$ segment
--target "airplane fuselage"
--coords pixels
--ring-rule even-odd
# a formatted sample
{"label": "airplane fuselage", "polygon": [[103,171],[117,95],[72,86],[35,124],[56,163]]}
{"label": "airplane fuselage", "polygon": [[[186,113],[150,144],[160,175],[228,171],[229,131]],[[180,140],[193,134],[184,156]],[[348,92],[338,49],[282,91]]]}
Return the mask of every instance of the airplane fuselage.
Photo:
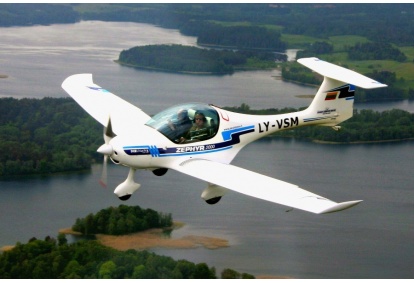
{"label": "airplane fuselage", "polygon": [[[186,143],[182,143],[172,140],[166,136],[160,131],[147,125],[142,125],[127,137],[117,136],[110,141],[110,145],[114,148],[113,153],[110,157],[114,163],[138,169],[150,169],[163,168],[171,160],[176,163],[178,158],[182,157],[183,161],[191,157],[203,158],[227,163],[233,159],[244,146],[256,140],[279,131],[291,129],[301,126],[305,123],[303,117],[305,116],[303,111],[286,114],[272,115],[250,115],[237,113],[229,111],[213,106],[204,105],[205,107],[217,111],[217,122],[218,127],[213,136],[205,140]],[[187,105],[182,105],[177,108],[182,108]]]}

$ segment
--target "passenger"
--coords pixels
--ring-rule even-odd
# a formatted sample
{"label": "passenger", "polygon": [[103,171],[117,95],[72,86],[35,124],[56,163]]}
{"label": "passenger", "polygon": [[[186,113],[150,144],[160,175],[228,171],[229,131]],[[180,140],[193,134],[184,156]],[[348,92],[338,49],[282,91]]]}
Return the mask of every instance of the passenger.
{"label": "passenger", "polygon": [[204,114],[200,112],[196,112],[194,119],[194,125],[193,125],[185,136],[181,137],[180,142],[181,143],[194,142],[206,139],[208,136],[208,127],[206,124],[207,120]]}
{"label": "passenger", "polygon": [[192,125],[192,123],[189,117],[188,116],[188,111],[184,109],[180,109],[177,113],[177,120],[173,122],[169,119],[168,124],[169,128],[174,132],[171,135],[172,139],[178,139],[188,132]]}

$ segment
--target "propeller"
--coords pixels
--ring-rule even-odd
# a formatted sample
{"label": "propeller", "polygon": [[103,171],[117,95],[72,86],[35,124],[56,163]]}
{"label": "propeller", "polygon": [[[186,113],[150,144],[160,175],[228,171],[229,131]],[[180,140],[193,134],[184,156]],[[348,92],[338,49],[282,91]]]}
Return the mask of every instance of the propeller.
{"label": "propeller", "polygon": [[103,135],[105,143],[98,148],[97,152],[103,154],[104,156],[102,174],[99,182],[101,186],[106,188],[107,186],[107,164],[108,156],[112,155],[113,151],[113,147],[109,144],[110,140],[116,136],[112,130],[111,120],[109,116],[108,124],[105,128],[104,126]]}

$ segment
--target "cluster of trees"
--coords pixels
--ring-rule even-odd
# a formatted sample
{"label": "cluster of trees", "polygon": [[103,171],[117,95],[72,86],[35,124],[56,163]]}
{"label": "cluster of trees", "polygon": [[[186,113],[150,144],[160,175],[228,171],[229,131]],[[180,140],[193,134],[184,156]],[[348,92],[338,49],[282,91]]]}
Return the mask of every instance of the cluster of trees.
{"label": "cluster of trees", "polygon": [[335,50],[334,49],[333,45],[323,41],[318,41],[308,45],[304,50],[299,50],[297,53],[297,58],[314,57],[318,57],[318,55],[323,54],[327,54],[331,53]]}
{"label": "cluster of trees", "polygon": [[293,81],[297,83],[309,85],[319,85],[322,81],[322,77],[321,77],[316,73],[312,72],[308,69],[298,63],[294,62],[290,63],[282,66],[281,76],[283,80],[289,81]]}
{"label": "cluster of trees", "polygon": [[367,90],[360,88],[357,89],[357,94],[355,97],[355,102],[385,101],[402,100],[406,99],[410,100],[414,100],[414,91],[411,87],[407,90],[399,87],[400,83],[404,83],[404,78],[397,79],[395,72],[383,71],[374,71],[365,75],[369,77],[388,85],[388,88],[382,88],[370,90]]}
{"label": "cluster of trees", "polygon": [[[185,260],[174,260],[170,257],[160,256],[150,252],[130,250],[122,252],[102,245],[98,242],[93,240],[84,240],[68,245],[65,235],[60,234],[57,240],[47,236],[44,241],[33,238],[26,244],[17,243],[13,249],[0,254],[0,278],[6,279],[130,279],[217,279],[215,268],[203,263],[196,264]],[[255,278],[251,275],[239,273],[229,268],[222,271],[222,278]]]}
{"label": "cluster of trees", "polygon": [[0,98],[0,153],[0,176],[6,176],[36,174],[46,174],[60,172],[90,169],[94,158],[101,158],[96,154],[96,150],[102,142],[102,130],[94,120],[90,117],[70,98],[61,98],[25,99]]}
{"label": "cluster of trees", "polygon": [[[414,139],[414,114],[398,109],[391,110],[380,112],[372,110],[354,110],[354,114],[352,118],[342,123],[340,131],[335,131],[328,127],[303,127],[290,130],[276,132],[275,136],[290,137],[330,142],[346,143],[359,142],[392,141],[410,139]],[[302,110],[302,109],[285,108],[279,109],[251,110],[248,105],[244,104],[238,107],[227,107],[228,110],[246,114],[265,115],[282,114]]]}
{"label": "cluster of trees", "polygon": [[124,50],[120,53],[118,62],[135,67],[177,72],[206,73],[233,73],[235,68],[242,68],[247,66],[250,59],[262,62],[270,63],[272,68],[274,65],[275,55],[271,53],[244,51],[214,50],[203,49],[195,47],[178,45],[150,45],[146,46],[139,46]]}
{"label": "cluster of trees", "polygon": [[173,222],[172,215],[157,212],[151,209],[142,209],[138,206],[132,206],[120,205],[118,208],[112,207],[100,210],[97,214],[90,214],[84,218],[78,218],[72,228],[73,231],[79,232],[85,235],[96,234],[100,234],[119,235],[132,233],[142,231],[153,228],[168,228],[172,226]]}
{"label": "cluster of trees", "polygon": [[394,47],[389,43],[383,42],[368,42],[366,43],[358,43],[354,46],[348,48],[348,58],[351,60],[392,60],[400,62],[407,61],[407,56],[398,49]]}

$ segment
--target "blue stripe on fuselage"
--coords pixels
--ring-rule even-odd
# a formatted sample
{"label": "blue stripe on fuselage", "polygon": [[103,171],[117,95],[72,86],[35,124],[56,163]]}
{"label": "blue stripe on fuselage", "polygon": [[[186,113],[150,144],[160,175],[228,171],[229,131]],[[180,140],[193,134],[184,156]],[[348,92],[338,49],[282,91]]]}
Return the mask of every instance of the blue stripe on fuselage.
{"label": "blue stripe on fuselage", "polygon": [[168,148],[158,148],[155,146],[143,145],[145,146],[127,146],[123,147],[125,153],[129,155],[149,155],[149,154],[153,157],[159,157],[178,156],[187,155],[202,154],[216,152],[226,150],[232,148],[236,144],[240,143],[240,137],[241,135],[250,133],[255,131],[254,125],[251,126],[241,127],[228,130],[222,132],[223,140],[225,141],[218,143],[214,144],[198,145],[194,145],[188,144],[184,146]]}

